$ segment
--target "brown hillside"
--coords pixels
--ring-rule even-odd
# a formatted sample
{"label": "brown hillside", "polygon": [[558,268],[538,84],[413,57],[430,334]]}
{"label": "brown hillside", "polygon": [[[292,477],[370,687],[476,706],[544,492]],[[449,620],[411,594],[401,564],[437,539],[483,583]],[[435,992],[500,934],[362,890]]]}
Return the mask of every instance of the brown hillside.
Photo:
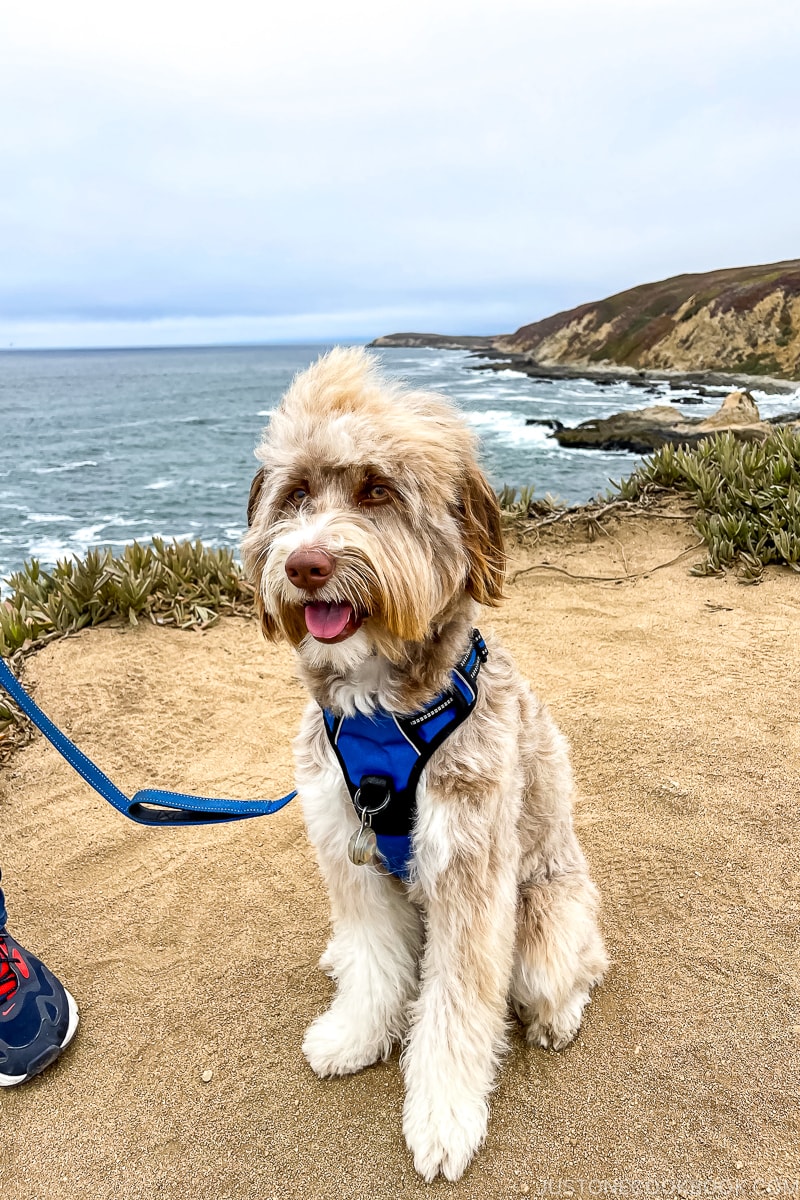
{"label": "brown hillside", "polygon": [[521,354],[543,365],[622,365],[644,369],[662,369],[684,371],[708,370],[767,375],[792,379],[800,378],[800,259],[780,263],[684,275],[636,287],[599,301],[588,303],[521,328],[494,341],[495,349]]}

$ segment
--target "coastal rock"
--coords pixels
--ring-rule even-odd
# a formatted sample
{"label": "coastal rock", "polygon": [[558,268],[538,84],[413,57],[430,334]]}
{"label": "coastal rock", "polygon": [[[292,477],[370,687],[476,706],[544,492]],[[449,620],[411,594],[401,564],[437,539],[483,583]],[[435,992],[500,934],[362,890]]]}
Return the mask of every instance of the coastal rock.
{"label": "coastal rock", "polygon": [[766,423],[772,425],[796,425],[800,428],[800,410],[776,415],[772,417],[766,418]]}
{"label": "coastal rock", "polygon": [[543,426],[555,431],[564,429],[563,422],[555,418],[527,418],[525,422],[526,426]]}
{"label": "coastal rock", "polygon": [[686,419],[682,421],[671,406],[657,405],[641,409],[618,413],[606,418],[590,419],[575,427],[555,431],[553,435],[561,446],[582,449],[622,450],[642,454],[677,440],[689,440],[679,435],[691,433],[693,425],[699,424],[699,420]]}
{"label": "coastal rock", "polygon": [[584,449],[621,450],[642,454],[649,453],[667,444],[691,444],[726,429],[742,440],[761,440],[777,423],[799,428],[796,413],[788,413],[768,421],[762,421],[757,406],[749,392],[733,392],[726,398],[718,411],[705,419],[682,417],[670,406],[660,405],[614,414],[606,419],[592,419],[572,428],[556,429],[552,435],[561,446]]}
{"label": "coastal rock", "polygon": [[745,391],[736,391],[729,394],[724,400],[719,410],[702,422],[703,426],[709,429],[727,428],[733,425],[747,425],[757,423],[761,420],[758,408],[751,394]]}

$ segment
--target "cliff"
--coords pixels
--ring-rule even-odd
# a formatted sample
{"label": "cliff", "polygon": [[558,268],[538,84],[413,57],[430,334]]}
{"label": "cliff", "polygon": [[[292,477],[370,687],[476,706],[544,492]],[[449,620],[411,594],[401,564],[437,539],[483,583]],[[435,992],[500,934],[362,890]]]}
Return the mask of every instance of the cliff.
{"label": "cliff", "polygon": [[619,369],[647,372],[722,372],[729,376],[800,380],[800,258],[779,263],[676,276],[663,281],[641,285],[599,301],[590,302],[494,338],[424,334],[395,334],[376,339],[371,345],[470,349],[493,356],[510,355],[541,373]]}
{"label": "cliff", "polygon": [[800,259],[776,264],[677,276],[664,281],[642,285],[600,301],[589,303],[518,329],[515,333],[495,339],[494,349],[524,355],[542,365],[619,365],[648,370],[717,371],[797,379],[800,375]]}

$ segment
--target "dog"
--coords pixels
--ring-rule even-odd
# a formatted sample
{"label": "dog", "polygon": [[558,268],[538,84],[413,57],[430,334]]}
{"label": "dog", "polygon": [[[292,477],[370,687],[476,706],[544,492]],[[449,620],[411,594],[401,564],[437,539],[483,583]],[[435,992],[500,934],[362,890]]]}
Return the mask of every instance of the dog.
{"label": "dog", "polygon": [[262,464],[252,484],[243,554],[265,636],[287,639],[296,651],[299,674],[311,696],[295,746],[297,791],[330,898],[333,933],[319,964],[337,983],[333,1003],[306,1031],[302,1052],[320,1078],[350,1074],[386,1058],[399,1042],[405,1087],[403,1130],[417,1172],[425,1179],[459,1179],[486,1136],[490,1094],[507,1041],[510,1004],[532,1045],[559,1050],[576,1037],[591,990],[603,977],[608,961],[597,921],[598,897],[572,824],[573,779],[566,740],[493,634],[474,684],[474,707],[429,758],[416,787],[410,861],[404,878],[380,869],[380,853],[364,866],[350,860],[364,821],[331,741],[331,722],[391,715],[397,727],[453,691],[454,664],[466,661],[479,608],[501,601],[506,567],[498,500],[479,467],[473,435],[455,410],[440,396],[414,391],[384,377],[376,360],[362,349],[336,348],[293,379],[255,453]]}

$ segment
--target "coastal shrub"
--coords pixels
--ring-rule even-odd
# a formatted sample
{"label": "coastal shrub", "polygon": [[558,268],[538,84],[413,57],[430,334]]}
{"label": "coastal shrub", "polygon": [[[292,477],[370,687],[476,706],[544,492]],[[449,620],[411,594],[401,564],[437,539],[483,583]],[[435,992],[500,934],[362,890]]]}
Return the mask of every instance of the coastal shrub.
{"label": "coastal shrub", "polygon": [[497,494],[501,515],[501,520],[504,533],[523,539],[535,527],[535,523],[558,513],[565,511],[565,507],[559,500],[548,493],[543,498],[535,498],[534,488],[530,486],[519,489],[505,484]]}
{"label": "coastal shrub", "polygon": [[155,537],[150,545],[131,543],[115,558],[109,549],[90,550],[85,558],[59,561],[50,572],[34,559],[9,577],[10,596],[0,603],[0,653],[5,655],[119,616],[133,625],[141,618],[186,629],[209,626],[219,619],[220,613],[240,611],[251,602],[252,588],[246,583],[230,549],[209,549],[200,542],[167,542]]}
{"label": "coastal shrub", "polygon": [[[230,550],[206,548],[201,542],[167,542],[155,537],[149,546],[133,542],[116,557],[107,549],[89,551],[84,559],[62,560],[49,572],[34,559],[9,577],[10,596],[0,601],[0,654],[6,657],[41,646],[48,641],[118,617],[134,625],[141,619],[187,629],[213,626],[221,614],[249,614],[252,610],[252,590]],[[19,713],[0,693],[0,762],[13,742],[24,740],[30,729]]]}
{"label": "coastal shrub", "polygon": [[706,559],[693,568],[693,574],[719,574],[735,565],[743,582],[759,582],[766,564],[783,564],[800,573],[800,432],[778,427],[759,442],[741,441],[727,430],[689,447],[665,446],[648,457],[632,475],[614,484],[620,499],[637,502],[657,492],[667,490],[688,493],[699,508],[693,524],[708,547]]}

